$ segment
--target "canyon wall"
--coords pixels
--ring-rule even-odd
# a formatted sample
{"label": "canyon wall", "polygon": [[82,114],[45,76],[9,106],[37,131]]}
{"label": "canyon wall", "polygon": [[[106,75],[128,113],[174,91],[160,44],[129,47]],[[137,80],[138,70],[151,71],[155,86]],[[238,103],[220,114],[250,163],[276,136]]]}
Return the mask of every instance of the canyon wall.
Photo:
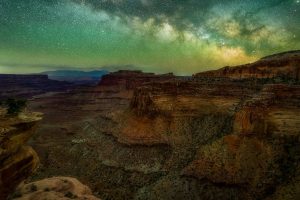
{"label": "canyon wall", "polygon": [[[260,93],[254,97],[245,101],[241,107],[235,114],[232,133],[221,138],[210,144],[204,146],[199,149],[195,160],[184,169],[182,174],[195,177],[200,180],[205,179],[217,184],[227,185],[233,187],[240,187],[240,196],[245,199],[263,199],[274,193],[272,199],[297,199],[299,188],[290,186],[295,184],[299,186],[299,166],[298,166],[300,151],[299,145],[300,127],[300,86],[281,85],[265,85]],[[285,188],[290,187],[288,192],[280,196],[276,196],[276,192],[282,185],[290,185]]]}
{"label": "canyon wall", "polygon": [[103,76],[99,84],[99,86],[111,86],[109,87],[115,86],[120,88],[121,89],[131,90],[143,84],[148,82],[163,81],[171,80],[176,78],[172,73],[168,74],[161,75],[157,75],[153,73],[143,73],[142,71],[138,71],[120,70],[121,71],[114,72]]}
{"label": "canyon wall", "polygon": [[263,58],[254,63],[233,67],[225,67],[218,70],[211,71],[199,73],[194,75],[194,78],[221,78],[242,79],[256,78],[263,79],[261,78],[268,79],[272,79],[276,78],[288,80],[292,80],[299,81],[300,75],[300,51],[292,51],[287,53],[279,54]]}
{"label": "canyon wall", "polygon": [[38,167],[39,159],[35,151],[31,147],[26,145],[26,143],[33,135],[37,124],[41,119],[38,113],[31,113],[23,114],[18,117],[5,117],[5,110],[0,108],[0,163],[0,199],[6,199],[8,195],[12,193],[19,183],[29,177],[36,169]]}

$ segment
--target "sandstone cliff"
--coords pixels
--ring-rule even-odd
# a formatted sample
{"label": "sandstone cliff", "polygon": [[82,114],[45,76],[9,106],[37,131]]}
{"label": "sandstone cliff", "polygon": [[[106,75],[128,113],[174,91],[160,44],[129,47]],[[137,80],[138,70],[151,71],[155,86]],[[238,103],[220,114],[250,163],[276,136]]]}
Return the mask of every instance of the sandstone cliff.
{"label": "sandstone cliff", "polygon": [[37,123],[41,118],[38,113],[24,113],[16,117],[5,117],[5,110],[1,108],[0,113],[0,169],[0,199],[6,199],[9,194],[11,194],[16,187],[20,182],[24,180],[35,171],[39,163],[39,159],[37,155],[34,150],[30,146],[26,146],[26,142],[31,138],[34,133]]}
{"label": "sandstone cliff", "polygon": [[13,199],[18,200],[39,200],[43,199],[52,200],[68,200],[72,199],[85,200],[100,200],[93,196],[91,190],[86,186],[79,182],[77,179],[69,177],[54,177],[50,178],[20,186],[15,191]]}
{"label": "sandstone cliff", "polygon": [[237,79],[258,78],[271,79],[278,78],[288,80],[288,79],[293,80],[299,81],[300,75],[300,51],[291,51],[293,52],[288,52],[266,57],[253,63],[234,67],[225,67],[218,70],[211,71],[199,73],[194,75],[194,78],[225,78]]}
{"label": "sandstone cliff", "polygon": [[172,74],[157,75],[153,73],[144,73],[141,71],[137,71],[119,70],[121,71],[114,72],[103,76],[99,84],[99,86],[104,87],[108,87],[121,90],[132,90],[140,86],[145,83],[159,81],[163,81],[175,79],[176,77]]}
{"label": "sandstone cliff", "polygon": [[[239,187],[243,186],[246,188],[241,188],[241,196],[245,199],[261,199],[273,193],[282,184],[286,184],[290,182],[290,178],[297,176],[300,148],[299,150],[300,122],[300,86],[276,85],[266,85],[259,94],[248,100],[242,106],[235,115],[232,133],[217,140],[211,144],[203,146],[198,152],[197,157],[188,167],[183,170],[183,174],[190,175],[202,179],[206,179],[214,183]],[[281,199],[297,199],[299,187],[290,187],[289,193],[281,194]],[[294,184],[299,184],[294,180]]]}

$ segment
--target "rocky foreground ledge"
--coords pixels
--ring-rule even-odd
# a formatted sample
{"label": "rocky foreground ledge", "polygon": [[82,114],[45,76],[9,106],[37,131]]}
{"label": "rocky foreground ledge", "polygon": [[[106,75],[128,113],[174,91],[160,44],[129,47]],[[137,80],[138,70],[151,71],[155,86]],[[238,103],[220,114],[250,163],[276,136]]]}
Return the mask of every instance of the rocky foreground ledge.
{"label": "rocky foreground ledge", "polygon": [[[6,116],[6,110],[1,108],[0,109],[0,199],[3,200],[8,199],[31,200],[45,198],[50,199],[72,199],[76,198],[78,199],[97,200],[97,198],[93,196],[91,190],[74,178],[60,177],[46,179],[25,185],[20,183],[26,180],[37,169],[39,162],[39,158],[35,151],[31,147],[26,145],[27,141],[33,136],[38,123],[43,118],[41,113],[24,112],[16,116]],[[16,186],[18,188],[15,192]]]}
{"label": "rocky foreground ledge", "polygon": [[100,200],[93,196],[90,188],[84,185],[74,178],[68,177],[52,177],[54,178],[43,179],[43,180],[23,185],[22,185],[15,191],[13,199],[18,200],[38,200],[42,199],[53,200],[66,200],[70,199],[85,200]]}

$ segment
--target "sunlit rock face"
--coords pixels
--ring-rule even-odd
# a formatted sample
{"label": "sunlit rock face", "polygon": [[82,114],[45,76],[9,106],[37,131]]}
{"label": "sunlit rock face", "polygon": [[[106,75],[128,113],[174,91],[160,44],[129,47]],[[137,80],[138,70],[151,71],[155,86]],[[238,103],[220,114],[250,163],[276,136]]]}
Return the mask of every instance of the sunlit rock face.
{"label": "sunlit rock face", "polygon": [[[300,99],[300,86],[290,86],[289,85],[266,85],[258,95],[251,99],[247,100],[235,115],[232,133],[208,145],[203,146],[198,152],[195,160],[187,167],[183,171],[184,174],[193,176],[199,179],[207,179],[214,183],[234,186],[238,187],[244,184],[248,189],[242,189],[242,196],[247,199],[252,199],[263,198],[273,193],[278,185],[292,177],[293,184],[297,184],[297,178],[299,173],[297,162],[299,162],[300,110],[299,111]],[[274,198],[287,198],[296,199],[298,194],[298,189],[290,185],[284,188],[280,188],[278,194],[274,195]],[[283,194],[281,190],[289,190],[289,193]]]}
{"label": "sunlit rock face", "polygon": [[5,115],[6,111],[5,109],[0,109],[0,165],[0,199],[6,199],[7,196],[12,193],[17,185],[22,181],[29,177],[36,169],[38,167],[39,159],[35,151],[30,147],[25,144],[33,135],[35,131],[37,123],[41,120],[40,113],[23,113],[18,116],[14,117],[8,117]]}
{"label": "sunlit rock face", "polygon": [[235,122],[234,126],[235,132],[244,135],[259,134],[263,136],[271,135],[282,136],[287,134],[292,136],[293,135],[299,135],[299,121],[300,123],[299,114],[300,89],[299,85],[271,84],[264,86],[260,93],[253,98],[245,101],[242,109],[236,113]]}
{"label": "sunlit rock face", "polygon": [[[195,82],[178,80],[174,81],[150,83],[136,89],[130,105],[131,112],[124,115],[122,128],[118,136],[119,141],[128,144],[143,144],[148,145],[164,143],[169,145],[177,141],[184,141],[189,138],[192,139],[192,135],[194,131],[188,129],[195,126],[201,129],[200,126],[207,126],[207,130],[210,126],[214,128],[218,127],[218,123],[213,127],[213,124],[209,125],[201,124],[201,119],[209,121],[206,123],[211,123],[208,118],[219,118],[220,128],[222,123],[230,119],[233,115],[235,107],[239,104],[240,100],[248,95],[250,95],[256,91],[256,86],[237,85],[231,82],[219,83]],[[207,135],[206,139],[211,137]],[[204,132],[205,127],[202,127]],[[224,91],[227,91],[225,95]]]}
{"label": "sunlit rock face", "polygon": [[249,64],[233,67],[225,67],[219,70],[211,71],[195,74],[193,78],[218,77],[236,79],[258,78],[271,79],[276,78],[290,80],[294,80],[299,81],[300,75],[300,51],[293,51],[284,53],[266,57],[256,62]]}

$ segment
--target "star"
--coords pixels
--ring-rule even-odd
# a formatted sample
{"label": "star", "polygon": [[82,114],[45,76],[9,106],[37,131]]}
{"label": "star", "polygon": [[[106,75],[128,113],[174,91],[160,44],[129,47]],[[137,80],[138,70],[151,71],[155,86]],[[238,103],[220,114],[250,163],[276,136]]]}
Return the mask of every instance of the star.
{"label": "star", "polygon": [[[178,72],[184,70],[184,74],[197,72],[204,66],[216,66],[242,64],[276,52],[299,48],[300,20],[298,16],[299,12],[300,0],[289,0],[290,3],[278,3],[278,0],[249,0],[245,1],[229,0],[224,1],[216,0],[191,0],[187,1],[155,0],[139,0],[135,2],[131,0],[103,0],[99,1],[91,0],[32,0],[28,1],[20,0],[0,0],[0,63],[11,64],[11,69],[16,64],[41,65],[50,66],[54,64],[59,65],[77,66],[83,69],[91,65],[98,66],[129,63],[138,66],[142,66],[143,70],[158,72]],[[219,58],[225,52],[231,56]],[[20,67],[20,71],[26,71],[27,69]],[[189,69],[184,68],[188,63]],[[174,64],[174,59],[179,61]]]}

